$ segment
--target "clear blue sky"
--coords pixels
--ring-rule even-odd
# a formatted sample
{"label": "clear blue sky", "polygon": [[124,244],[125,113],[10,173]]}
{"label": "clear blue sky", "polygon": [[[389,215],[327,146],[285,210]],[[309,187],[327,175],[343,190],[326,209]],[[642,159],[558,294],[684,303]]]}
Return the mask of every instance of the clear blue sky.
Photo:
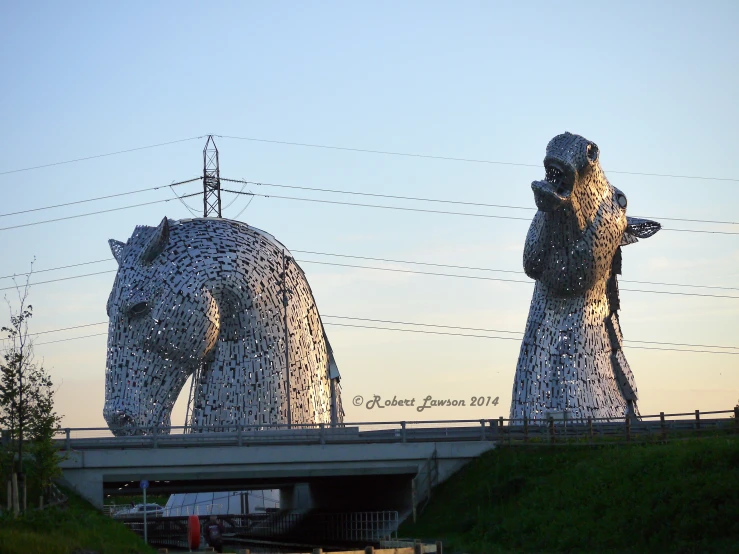
{"label": "clear blue sky", "polygon": [[[739,109],[739,5],[735,2],[531,2],[518,4],[486,2],[253,2],[213,3],[7,2],[1,3],[0,172],[198,136],[213,134],[540,165],[548,139],[568,129],[599,144],[602,164],[612,183],[627,193],[631,215],[737,221],[738,182],[619,174],[623,171],[739,179]],[[348,420],[507,416],[519,342],[329,327],[342,374]],[[519,270],[527,222],[391,211],[256,198],[239,218],[271,233],[292,249]],[[542,169],[338,151],[219,138],[222,176],[281,184],[534,207],[530,184]],[[523,331],[532,285],[380,272],[305,263],[322,314]],[[0,214],[160,185],[201,174],[203,138],[168,146],[0,176]],[[106,239],[127,240],[135,225],[190,216],[183,206],[175,201],[128,210],[0,232],[0,276],[26,270],[35,255],[38,270],[110,257]],[[738,356],[626,349],[636,377],[643,413],[731,408],[739,397]],[[625,250],[623,279],[739,288],[739,236],[664,231]],[[626,339],[739,346],[739,299],[622,292],[622,323]],[[105,336],[37,346],[60,388],[58,405],[67,425],[102,425]],[[34,286],[35,332],[103,321],[113,273]],[[481,394],[501,397],[495,409],[471,408],[412,414],[402,410],[374,412],[350,406],[352,396],[469,398]],[[0,218],[2,227],[173,197],[167,189],[104,201]],[[35,275],[37,281],[114,269],[112,262]],[[252,192],[355,201],[360,199],[329,194],[251,187]],[[662,220],[665,227],[739,232],[739,225],[714,225]],[[622,284],[623,288],[739,295],[737,291]],[[38,343],[106,331],[103,326],[39,336]],[[458,207],[452,210],[530,217],[534,211]],[[377,199],[370,202],[436,209],[444,206]],[[241,196],[223,214],[233,218],[248,201]],[[301,254],[297,259],[338,261]],[[173,423],[185,417],[180,402]],[[195,193],[198,183],[177,190]]]}

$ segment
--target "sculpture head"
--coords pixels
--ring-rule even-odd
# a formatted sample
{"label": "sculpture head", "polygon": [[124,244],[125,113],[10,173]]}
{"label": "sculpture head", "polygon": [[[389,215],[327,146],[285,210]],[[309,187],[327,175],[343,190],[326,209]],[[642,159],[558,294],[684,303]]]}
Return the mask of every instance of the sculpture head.
{"label": "sculpture head", "polygon": [[169,430],[171,409],[185,381],[204,361],[216,343],[219,327],[219,308],[209,291],[204,288],[205,276],[187,264],[178,263],[187,253],[170,248],[170,224],[165,217],[158,227],[138,226],[127,243],[111,240],[109,244],[119,267],[107,305],[109,324],[104,417],[115,434],[120,435],[146,432],[136,428],[155,426]]}
{"label": "sculpture head", "polygon": [[[544,181],[534,181],[532,184],[538,209],[545,212],[551,212],[558,209],[570,208],[580,212],[582,202],[595,195],[602,194],[608,186],[599,164],[599,150],[596,144],[580,136],[569,133],[564,133],[553,138],[547,146],[544,162],[546,177]],[[575,213],[579,218],[585,216],[585,213]],[[592,205],[585,207],[593,209]]]}
{"label": "sculpture head", "polygon": [[619,247],[653,235],[661,228],[658,222],[626,217],[627,200],[625,195],[609,183],[600,165],[598,145],[582,137],[568,132],[553,138],[548,144],[544,161],[546,175],[544,180],[534,181],[532,185],[538,212],[531,226],[524,251],[524,269],[529,276],[544,283],[552,295],[559,296],[572,296],[590,289],[597,283],[608,279],[613,272],[613,261]]}

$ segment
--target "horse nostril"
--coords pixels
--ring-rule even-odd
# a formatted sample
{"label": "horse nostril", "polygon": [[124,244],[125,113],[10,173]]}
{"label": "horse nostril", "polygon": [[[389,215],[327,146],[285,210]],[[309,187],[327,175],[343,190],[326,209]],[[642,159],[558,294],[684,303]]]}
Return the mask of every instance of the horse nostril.
{"label": "horse nostril", "polygon": [[147,302],[140,302],[129,308],[128,312],[129,316],[135,317],[140,316],[146,314],[149,310],[149,306]]}
{"label": "horse nostril", "polygon": [[135,420],[133,417],[122,411],[116,411],[109,418],[109,425],[114,435],[119,436],[124,436],[134,434],[135,426]]}

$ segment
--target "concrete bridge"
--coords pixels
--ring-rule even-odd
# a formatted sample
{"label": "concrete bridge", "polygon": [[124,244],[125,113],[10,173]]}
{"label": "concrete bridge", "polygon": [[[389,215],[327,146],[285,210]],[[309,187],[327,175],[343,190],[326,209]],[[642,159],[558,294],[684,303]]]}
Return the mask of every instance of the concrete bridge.
{"label": "concrete bridge", "polygon": [[471,460],[501,443],[523,443],[554,444],[563,440],[575,444],[599,438],[615,441],[667,439],[705,433],[739,433],[739,411],[739,406],[733,410],[643,416],[639,419],[570,421],[552,419],[536,426],[517,420],[478,420],[363,423],[339,427],[266,425],[261,427],[218,430],[210,428],[184,434],[159,434],[156,429],[138,429],[141,434],[114,438],[108,429],[64,429],[56,444],[68,454],[61,464],[64,480],[95,505],[102,506],[104,496],[137,494],[140,479],[150,481],[150,493],[160,493],[262,489],[281,489],[281,507],[298,510],[314,508],[326,510],[361,511],[394,510],[403,515],[429,496],[431,487],[443,481]]}
{"label": "concrete bridge", "polygon": [[184,492],[262,489],[281,489],[281,507],[295,510],[312,509],[353,511],[394,510],[405,515],[429,494],[431,487],[443,481],[471,460],[494,447],[495,422],[483,420],[479,422],[454,422],[454,426],[412,427],[399,423],[390,429],[373,429],[360,431],[359,427],[246,430],[200,433],[159,435],[148,429],[147,434],[122,437],[88,437],[106,430],[67,430],[58,443],[67,453],[67,458],[60,464],[64,481],[96,506],[101,507],[105,496],[139,494],[139,481],[146,479],[150,484],[148,494]]}

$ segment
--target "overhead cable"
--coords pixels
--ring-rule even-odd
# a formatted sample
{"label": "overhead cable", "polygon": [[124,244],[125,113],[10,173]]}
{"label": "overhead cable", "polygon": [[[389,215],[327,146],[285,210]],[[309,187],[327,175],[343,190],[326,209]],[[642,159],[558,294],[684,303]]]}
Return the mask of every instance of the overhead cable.
{"label": "overhead cable", "polygon": [[[520,341],[520,337],[504,337],[485,335],[480,335],[461,333],[456,333],[410,329],[403,329],[384,327],[326,322],[325,325],[330,326],[380,330],[424,334],[456,336],[487,339],[504,340],[513,340]],[[639,346],[629,346],[629,348],[638,349],[668,351],[701,353],[735,355],[739,355],[739,352],[716,351],[710,350],[682,349]]]}
{"label": "overhead cable", "polygon": [[[406,157],[475,163],[540,168],[542,164],[519,163],[481,159],[444,156],[380,150],[365,149],[306,143],[271,140],[259,138],[222,135],[215,135],[221,138],[304,147],[343,151],[397,156]],[[614,170],[609,169],[608,173],[673,178],[707,180],[739,182],[739,178],[732,178],[686,175],[641,172]]]}
{"label": "overhead cable", "polygon": [[163,185],[114,194],[98,197],[59,204],[36,208],[2,214],[0,214],[0,217],[4,217],[22,214],[39,211],[74,205],[96,201],[134,194],[156,190],[168,187],[172,187],[181,185],[200,180],[201,177],[191,179],[172,183],[168,185]]}
{"label": "overhead cable", "polygon": [[[228,189],[222,189],[222,192],[237,194],[249,195],[259,197],[308,202],[371,208],[404,211],[450,215],[484,218],[516,220],[530,222],[531,218],[498,215],[448,211],[405,207],[370,204],[337,201],[277,195],[269,195],[254,193],[240,192]],[[662,227],[662,230],[726,235],[739,235],[739,232],[734,232],[703,230],[679,229]]]}
{"label": "overhead cable", "polygon": [[[537,211],[536,207],[485,203],[477,202],[430,198],[404,196],[333,189],[278,184],[232,179],[221,177],[220,181],[248,184],[257,186],[261,186],[330,193],[373,197],[436,203],[442,203],[483,207],[506,209],[514,209],[532,211]],[[716,224],[739,225],[739,222],[733,221],[728,221],[682,218],[659,216],[634,216],[641,218],[649,218],[659,220],[681,221],[703,223]],[[231,192],[228,189],[224,192]],[[243,188],[239,193],[243,193]]]}
{"label": "overhead cable", "polygon": [[[397,272],[413,274],[495,281],[534,284],[529,280],[505,279],[477,276],[407,270],[350,264],[345,264],[312,260],[295,260],[304,263],[361,269]],[[293,252],[327,256],[379,261],[406,264],[455,268],[482,271],[511,273],[524,275],[524,272],[518,271],[431,263],[347,255],[311,251],[291,250]],[[693,285],[663,282],[626,280],[619,278],[619,282],[626,282],[657,285],[728,290],[739,290],[739,288],[702,285]],[[621,288],[620,290],[638,292],[664,294],[675,294],[680,295],[739,299],[739,296],[690,293]],[[117,270],[104,271],[44,281],[29,283],[31,285],[43,284],[69,280],[108,273],[112,273]],[[106,260],[100,260],[38,271],[38,273],[108,261],[115,261],[111,258]],[[0,279],[28,275],[32,273],[22,273],[17,275],[1,277]],[[5,287],[0,290],[9,290],[16,287]]]}
{"label": "overhead cable", "polygon": [[26,227],[61,221],[101,214],[124,210],[161,203],[169,202],[173,200],[202,195],[202,192],[198,192],[190,194],[178,196],[177,198],[171,198],[154,201],[132,205],[86,213],[63,217],[23,224],[21,224],[0,228],[0,231],[4,231],[13,229]]}
{"label": "overhead cable", "polygon": [[[349,320],[376,323],[383,323],[419,327],[427,327],[468,331],[490,332],[517,335],[514,339],[519,341],[524,333],[520,331],[516,331],[485,328],[460,326],[414,322],[356,317],[336,315],[324,314],[321,319],[332,319]],[[739,350],[739,346],[713,345],[666,342],[659,341],[625,340],[624,342],[629,344],[631,343],[650,344],[672,346],[684,346],[698,348],[712,348],[734,350]],[[33,336],[58,332],[87,327],[101,325],[107,325],[108,321],[100,322],[57,329],[48,330],[27,335]],[[102,334],[95,334],[82,337],[75,337],[62,340],[75,340],[78,338],[84,338],[88,336],[99,336]],[[495,338],[485,335],[481,338]],[[404,329],[388,329],[401,331]],[[337,323],[325,323],[328,324],[338,325]],[[461,335],[464,336],[478,336],[476,335]],[[511,338],[509,337],[499,337],[502,338]]]}
{"label": "overhead cable", "polygon": [[27,171],[43,168],[67,164],[94,159],[122,154],[174,144],[203,138],[204,134],[200,136],[181,139],[167,142],[144,146],[123,150],[84,157],[63,161],[50,163],[29,167],[11,170],[1,171],[0,175],[3,175]]}

